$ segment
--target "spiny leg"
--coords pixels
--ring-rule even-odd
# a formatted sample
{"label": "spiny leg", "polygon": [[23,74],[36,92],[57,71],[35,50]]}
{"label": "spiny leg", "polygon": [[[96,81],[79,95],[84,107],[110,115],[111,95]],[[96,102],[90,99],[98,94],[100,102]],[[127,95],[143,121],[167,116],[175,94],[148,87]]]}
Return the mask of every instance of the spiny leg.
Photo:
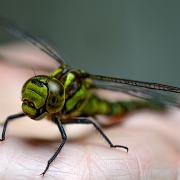
{"label": "spiny leg", "polygon": [[60,121],[59,117],[54,117],[53,121],[57,124],[58,127],[62,137],[62,141],[58,148],[52,157],[48,160],[47,165],[45,169],[41,175],[42,175],[44,176],[48,169],[50,165],[55,159],[60,152],[65,143],[67,139],[66,133]]}
{"label": "spiny leg", "polygon": [[17,114],[11,115],[7,117],[3,126],[2,137],[0,140],[1,141],[5,140],[5,137],[7,126],[9,122],[10,121],[14,120],[18,118],[20,118],[26,116],[24,113],[19,113]]}
{"label": "spiny leg", "polygon": [[87,118],[85,118],[79,117],[81,118],[74,119],[63,124],[73,124],[71,123],[80,124],[92,124],[96,129],[102,136],[110,146],[111,148],[115,148],[117,147],[122,148],[126,150],[128,153],[128,147],[120,145],[114,145],[111,141],[106,135],[98,124],[92,120]]}

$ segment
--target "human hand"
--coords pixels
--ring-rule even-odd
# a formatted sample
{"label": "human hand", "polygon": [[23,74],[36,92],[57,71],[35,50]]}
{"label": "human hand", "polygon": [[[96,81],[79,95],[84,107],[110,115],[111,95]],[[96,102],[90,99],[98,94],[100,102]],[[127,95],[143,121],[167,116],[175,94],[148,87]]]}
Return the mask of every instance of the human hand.
{"label": "human hand", "polygon": [[[155,112],[143,111],[133,113],[123,118],[124,123],[103,130],[114,143],[129,147],[129,153],[117,148],[113,149],[108,146],[97,133],[92,133],[95,131],[92,127],[83,125],[74,125],[66,127],[68,138],[78,137],[66,143],[59,155],[50,167],[45,176],[46,179],[88,179],[140,179],[176,179],[180,178],[180,135],[179,131],[180,123],[180,110],[173,108],[164,114]],[[61,137],[56,126],[53,124],[44,120],[36,122],[26,117],[12,122],[9,124],[5,141],[0,143],[0,179],[22,179],[43,178],[39,174],[43,172],[47,162],[59,145]],[[20,93],[23,83],[30,77],[34,75],[33,70],[14,67],[0,60],[0,104],[1,120],[7,116],[21,111]],[[4,53],[6,49],[11,56],[9,59],[13,60],[15,56],[25,62],[29,63],[30,66],[36,64],[33,68],[35,72],[39,74],[36,62],[41,61],[42,65],[52,68],[57,67],[56,62],[55,64],[41,53],[39,54],[33,49],[29,47],[20,45],[1,49]],[[108,96],[113,95],[109,92]]]}

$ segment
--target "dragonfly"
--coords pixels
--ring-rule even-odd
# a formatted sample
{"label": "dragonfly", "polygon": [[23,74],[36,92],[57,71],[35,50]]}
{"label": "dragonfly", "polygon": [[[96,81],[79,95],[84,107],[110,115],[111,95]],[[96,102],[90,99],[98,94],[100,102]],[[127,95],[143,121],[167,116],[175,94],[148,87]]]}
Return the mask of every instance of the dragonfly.
{"label": "dragonfly", "polygon": [[[174,94],[180,93],[180,88],[164,84],[151,82],[146,82],[126,79],[93,74],[87,72],[80,69],[70,67],[52,47],[40,38],[28,32],[6,18],[0,17],[0,27],[12,35],[28,42],[42,51],[52,58],[54,60],[59,63],[59,67],[48,75],[35,75],[26,81],[23,86],[21,94],[22,104],[22,112],[8,116],[3,125],[1,141],[5,140],[7,125],[12,121],[25,116],[38,121],[44,118],[46,118],[56,124],[61,135],[62,140],[53,156],[48,160],[45,168],[41,175],[45,175],[51,164],[56,158],[61,151],[67,140],[67,136],[63,125],[74,124],[91,124],[99,132],[111,148],[124,148],[128,153],[128,147],[114,144],[110,139],[103,131],[101,127],[101,122],[97,120],[97,115],[113,116],[120,115],[125,115],[131,112],[143,109],[148,109],[158,111],[163,111],[172,106],[176,107],[180,107],[180,102],[177,96],[171,96],[162,92],[170,92]],[[138,98],[130,100],[125,100],[111,101],[97,95],[96,90],[102,89],[121,92]]]}

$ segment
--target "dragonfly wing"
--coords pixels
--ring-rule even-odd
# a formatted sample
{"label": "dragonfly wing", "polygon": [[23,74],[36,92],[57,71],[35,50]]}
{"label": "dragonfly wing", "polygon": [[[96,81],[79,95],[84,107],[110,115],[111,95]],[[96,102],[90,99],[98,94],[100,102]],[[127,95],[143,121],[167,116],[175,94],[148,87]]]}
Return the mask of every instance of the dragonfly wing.
{"label": "dragonfly wing", "polygon": [[[139,81],[129,80],[117,78],[103,76],[97,75],[93,75],[89,74],[88,77],[90,77],[93,81],[93,83],[97,88],[110,90],[122,92],[126,94],[147,100],[155,101],[156,102],[166,106],[173,106],[180,107],[180,99],[177,95],[177,93],[180,93],[180,89],[177,87],[170,86],[156,83],[143,82]],[[157,88],[153,88],[154,85]],[[162,89],[163,86],[166,89]],[[158,87],[159,84],[159,89]]]}
{"label": "dragonfly wing", "polygon": [[22,29],[10,21],[5,18],[1,17],[0,18],[0,27],[5,29],[7,32],[16,37],[21,39],[25,40],[38,48],[54,59],[56,61],[59,63],[61,64],[59,65],[65,64],[64,60],[63,60],[57,52],[49,45],[44,41],[38,37],[37,37],[26,31]]}

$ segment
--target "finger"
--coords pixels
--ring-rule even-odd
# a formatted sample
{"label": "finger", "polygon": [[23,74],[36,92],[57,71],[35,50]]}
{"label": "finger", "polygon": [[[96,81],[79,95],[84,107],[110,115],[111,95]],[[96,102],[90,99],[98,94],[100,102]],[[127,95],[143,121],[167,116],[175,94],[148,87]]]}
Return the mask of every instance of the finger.
{"label": "finger", "polygon": [[[117,134],[123,135],[120,143],[128,144],[130,148],[129,154],[118,149],[111,149],[104,145],[97,145],[97,142],[93,142],[86,139],[82,144],[72,144],[70,143],[66,144],[62,151],[50,167],[46,175],[44,175],[48,178],[71,179],[102,179],[106,178],[110,179],[114,178],[118,179],[146,179],[144,178],[153,179],[175,179],[177,174],[179,156],[164,140],[158,135],[153,133],[153,135],[149,132],[143,132],[133,134],[126,132]],[[0,168],[4,178],[12,176],[13,177],[26,177],[26,179],[30,179],[34,177],[38,178],[40,173],[44,170],[47,160],[53,154],[59,143],[45,142],[39,142],[25,141],[13,138],[8,140],[6,143],[1,143],[0,153],[4,156],[0,156]],[[97,139],[96,134],[93,138]],[[154,144],[158,144],[158,146],[153,146]],[[113,138],[113,142],[117,140]]]}
{"label": "finger", "polygon": [[19,68],[23,67],[20,65],[24,65],[25,68],[27,69],[27,68],[31,69],[33,67],[37,70],[45,68],[45,69],[49,67],[49,72],[45,72],[48,73],[53,70],[55,68],[59,66],[60,65],[56,62],[50,57],[43,52],[41,51],[37,48],[33,46],[28,43],[24,42],[13,42],[15,43],[8,44],[0,47],[0,62],[4,64],[13,65],[14,65],[17,69],[19,65]]}

